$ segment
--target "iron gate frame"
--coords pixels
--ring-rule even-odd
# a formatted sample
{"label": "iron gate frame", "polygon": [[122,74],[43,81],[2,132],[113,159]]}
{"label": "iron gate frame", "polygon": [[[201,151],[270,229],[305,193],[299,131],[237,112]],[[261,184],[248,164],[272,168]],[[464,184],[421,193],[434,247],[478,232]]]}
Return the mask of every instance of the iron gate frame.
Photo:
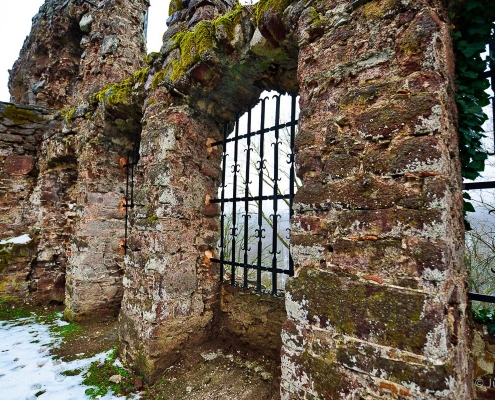
{"label": "iron gate frame", "polygon": [[[242,288],[248,290],[248,269],[257,271],[255,292],[268,293],[278,297],[277,278],[279,274],[294,275],[294,263],[289,249],[289,258],[288,269],[278,268],[277,264],[279,251],[278,246],[278,218],[282,218],[278,211],[278,200],[289,200],[289,218],[293,217],[293,200],[295,192],[295,169],[294,146],[296,130],[299,121],[296,117],[296,108],[297,94],[291,94],[291,111],[290,122],[280,123],[280,103],[281,93],[271,97],[276,99],[275,118],[275,124],[269,127],[265,127],[266,105],[267,97],[252,105],[247,112],[247,133],[239,136],[239,121],[243,113],[238,114],[235,120],[234,137],[229,138],[230,126],[228,122],[224,124],[223,140],[212,143],[212,147],[222,146],[223,150],[222,159],[222,174],[221,195],[219,199],[211,199],[211,203],[220,204],[221,212],[220,245],[220,258],[210,258],[210,261],[220,264],[219,282],[224,282],[225,269],[230,265],[230,285],[237,287],[235,271],[236,267],[243,267]],[[289,194],[278,194],[278,167],[279,163],[278,150],[280,143],[279,131],[285,128],[290,128],[290,150],[288,164],[290,164],[289,179]],[[262,265],[262,241],[265,237],[262,221],[263,217],[263,201],[273,201],[272,228],[272,259],[271,266]],[[263,195],[263,172],[266,168],[264,147],[265,139],[265,133],[275,132],[275,142],[270,144],[274,147],[273,154],[274,170],[273,185],[273,194]],[[257,241],[257,265],[248,264],[248,253],[250,249],[248,241],[248,221],[251,216],[248,211],[250,201],[258,201],[256,237]],[[260,135],[260,160],[255,168],[259,171],[258,178],[258,196],[251,196],[249,190],[249,179],[251,168],[251,138]],[[236,207],[237,203],[244,203],[244,214],[240,217],[244,218],[244,238],[241,249],[243,253],[243,262],[235,261],[237,228],[237,216]],[[240,166],[238,158],[239,140],[247,139],[246,163],[245,168],[244,196],[238,197],[237,193],[238,177]],[[232,238],[232,253],[231,260],[225,260],[225,205],[232,202],[233,215],[232,226],[230,234]],[[227,144],[234,142],[233,189],[232,197],[226,197]],[[261,102],[261,117],[259,130],[251,132],[251,124],[252,112],[255,106]],[[271,291],[266,291],[262,288],[261,275],[263,271],[271,272]],[[290,227],[288,233],[290,238]]]}

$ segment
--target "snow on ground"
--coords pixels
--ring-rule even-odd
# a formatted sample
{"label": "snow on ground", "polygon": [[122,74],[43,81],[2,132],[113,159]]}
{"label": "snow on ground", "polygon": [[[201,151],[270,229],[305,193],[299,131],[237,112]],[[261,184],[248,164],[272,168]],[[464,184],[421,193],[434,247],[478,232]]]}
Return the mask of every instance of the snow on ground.
{"label": "snow on ground", "polygon": [[[88,387],[81,385],[84,373],[74,376],[65,376],[60,373],[65,371],[79,369],[86,370],[92,361],[104,360],[108,353],[102,353],[90,358],[65,362],[58,360],[53,360],[49,353],[49,348],[55,346],[60,339],[50,336],[49,325],[37,324],[34,318],[24,318],[11,321],[0,322],[0,399],[5,400],[82,400],[90,398],[84,394]],[[102,400],[118,399],[109,392]],[[55,322],[62,325],[67,323],[60,321]]]}
{"label": "snow on ground", "polygon": [[11,243],[16,244],[25,244],[31,241],[31,239],[29,235],[27,234],[25,234],[14,238],[3,240],[0,241],[0,245]]}

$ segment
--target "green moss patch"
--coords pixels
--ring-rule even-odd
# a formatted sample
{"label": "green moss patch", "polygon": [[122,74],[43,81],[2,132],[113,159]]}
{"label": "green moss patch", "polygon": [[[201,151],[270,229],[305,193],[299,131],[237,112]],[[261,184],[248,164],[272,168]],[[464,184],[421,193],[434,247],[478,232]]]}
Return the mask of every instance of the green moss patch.
{"label": "green moss patch", "polygon": [[176,81],[186,73],[189,68],[200,61],[202,56],[208,51],[216,49],[216,35],[221,25],[222,26],[229,40],[233,40],[235,26],[239,23],[242,17],[243,6],[238,4],[230,12],[214,20],[208,20],[202,21],[195,26],[193,30],[185,32],[180,32],[174,35],[171,39],[174,43],[172,50],[176,49],[180,49],[180,59],[173,60],[160,71],[155,76],[152,82],[152,88],[156,88],[168,75],[172,81]]}
{"label": "green moss patch", "polygon": [[[117,348],[116,345],[103,362],[96,361],[91,363],[83,381],[83,385],[92,386],[84,392],[92,399],[95,399],[99,396],[105,396],[108,392],[110,390],[118,396],[130,394],[133,391],[135,391],[134,378],[131,373],[124,368],[115,365],[117,354]],[[117,375],[121,376],[119,383],[108,380],[112,377]]]}
{"label": "green moss patch", "polygon": [[45,120],[32,111],[22,108],[17,107],[12,105],[5,106],[3,113],[3,118],[9,119],[15,123],[19,125],[40,122],[45,122]]}
{"label": "green moss patch", "polygon": [[0,320],[11,320],[21,318],[32,317],[32,310],[24,306],[15,304],[15,303],[0,300]]}
{"label": "green moss patch", "polygon": [[145,68],[134,73],[133,76],[119,83],[107,87],[92,96],[90,102],[94,104],[102,102],[108,105],[127,104],[131,104],[139,93],[141,88],[145,83],[149,73],[149,68]]}
{"label": "green moss patch", "polygon": [[255,12],[256,21],[257,23],[266,12],[270,12],[281,13],[294,1],[292,0],[260,0],[257,4],[256,2],[254,13]]}
{"label": "green moss patch", "polygon": [[184,7],[182,1],[183,0],[171,0],[169,4],[169,8],[168,15],[170,16],[176,12],[181,10],[185,8]]}

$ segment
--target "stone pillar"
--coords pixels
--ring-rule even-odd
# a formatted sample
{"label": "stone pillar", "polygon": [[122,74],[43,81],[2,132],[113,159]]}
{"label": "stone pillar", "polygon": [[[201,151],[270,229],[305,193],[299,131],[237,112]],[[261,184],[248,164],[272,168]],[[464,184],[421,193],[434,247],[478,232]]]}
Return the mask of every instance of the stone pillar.
{"label": "stone pillar", "polygon": [[135,194],[136,207],[133,211],[132,226],[124,282],[125,291],[120,316],[120,334],[122,355],[149,380],[177,359],[179,351],[208,339],[218,285],[209,258],[213,255],[219,230],[218,207],[208,201],[216,196],[219,183],[221,150],[212,148],[209,144],[222,138],[222,125],[194,112],[178,98],[173,96],[162,87],[150,93],[153,102],[148,102],[145,112],[141,141],[140,159]]}
{"label": "stone pillar", "polygon": [[79,319],[95,314],[118,314],[123,293],[122,281],[124,251],[123,247],[125,210],[124,203],[126,180],[126,171],[122,166],[121,159],[126,159],[128,151],[139,143],[142,100],[138,93],[143,91],[143,81],[136,81],[134,76],[146,76],[145,68],[144,18],[148,5],[147,0],[107,0],[98,7],[91,8],[80,18],[79,27],[83,33],[81,45],[84,49],[81,59],[75,100],[65,114],[65,134],[74,136],[77,161],[76,207],[77,215],[71,242],[71,251],[67,271],[66,300],[66,318]]}
{"label": "stone pillar", "polygon": [[307,8],[301,15],[297,32],[300,44],[299,71],[301,106],[300,131],[296,139],[298,172],[304,183],[296,196],[291,240],[297,275],[287,284],[286,305],[288,316],[282,334],[282,399],[315,398],[340,399],[377,398],[470,399],[468,319],[466,315],[466,273],[462,260],[463,234],[461,184],[455,117],[453,60],[448,17],[442,1],[373,1],[351,8],[350,2],[333,0]]}

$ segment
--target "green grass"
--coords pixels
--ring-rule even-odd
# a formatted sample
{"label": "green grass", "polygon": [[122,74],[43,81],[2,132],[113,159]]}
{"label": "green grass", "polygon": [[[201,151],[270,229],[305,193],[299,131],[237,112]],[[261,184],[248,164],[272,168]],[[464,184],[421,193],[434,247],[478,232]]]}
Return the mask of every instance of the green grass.
{"label": "green grass", "polygon": [[[94,399],[98,396],[105,396],[110,389],[115,395],[127,395],[135,390],[134,379],[131,373],[125,369],[114,365],[117,355],[117,346],[115,346],[106,359],[102,362],[96,361],[91,363],[83,381],[83,384],[91,387],[87,389],[85,393],[92,399]],[[109,378],[114,375],[120,375],[122,378],[121,382],[117,384],[109,381]]]}
{"label": "green grass", "polygon": [[49,330],[53,334],[58,337],[65,338],[79,334],[82,328],[76,323],[72,322],[67,325],[63,325],[63,326],[56,325],[50,326]]}
{"label": "green grass", "polygon": [[0,300],[0,320],[10,320],[22,318],[30,317],[32,316],[31,312],[33,311],[25,307],[6,302]]}
{"label": "green grass", "polygon": [[67,370],[60,373],[61,375],[66,376],[74,376],[78,375],[83,371],[80,369],[76,369],[74,370]]}

